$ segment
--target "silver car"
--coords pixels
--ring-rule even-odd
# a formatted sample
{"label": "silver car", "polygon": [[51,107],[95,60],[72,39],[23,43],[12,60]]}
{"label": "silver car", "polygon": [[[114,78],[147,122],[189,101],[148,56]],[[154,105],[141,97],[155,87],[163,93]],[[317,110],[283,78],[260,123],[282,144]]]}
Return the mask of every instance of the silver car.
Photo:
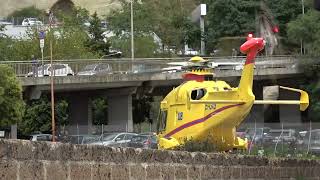
{"label": "silver car", "polygon": [[22,26],[32,26],[39,25],[43,25],[43,23],[36,18],[27,18],[22,21]]}
{"label": "silver car", "polygon": [[108,133],[101,135],[99,139],[95,142],[90,143],[88,144],[96,145],[113,146],[119,147],[120,146],[125,146],[126,144],[127,143],[131,141],[132,137],[136,136],[138,134],[134,133]]}
{"label": "silver car", "polygon": [[35,135],[31,135],[30,138],[31,141],[52,141],[52,137],[54,137],[50,134],[33,134]]}
{"label": "silver car", "polygon": [[73,76],[74,74],[74,73],[71,68],[68,64],[53,64],[51,68],[51,64],[47,64],[42,66],[36,67],[38,65],[34,64],[32,68],[33,70],[27,74],[27,77],[38,77],[51,76],[51,71],[53,67],[53,70],[54,76]]}
{"label": "silver car", "polygon": [[303,138],[302,142],[300,146],[300,150],[307,151],[307,150],[309,146],[309,152],[315,154],[320,154],[320,129],[313,129],[315,130],[308,131]]}
{"label": "silver car", "polygon": [[102,64],[95,64],[87,65],[84,69],[77,73],[77,75],[88,75],[105,74],[111,74],[113,73],[112,66],[109,64],[104,64],[100,63]]}

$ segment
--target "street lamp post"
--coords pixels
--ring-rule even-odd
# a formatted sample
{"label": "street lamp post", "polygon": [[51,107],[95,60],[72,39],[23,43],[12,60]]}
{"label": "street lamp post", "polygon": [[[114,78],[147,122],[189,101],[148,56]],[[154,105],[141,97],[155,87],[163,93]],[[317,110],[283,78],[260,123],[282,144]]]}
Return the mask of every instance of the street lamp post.
{"label": "street lamp post", "polygon": [[131,0],[131,59],[133,62],[134,58],[134,41],[133,26],[133,0]]}
{"label": "street lamp post", "polygon": [[206,4],[201,4],[200,7],[200,21],[201,37],[201,55],[204,56],[205,56],[205,46],[204,33],[205,29],[204,16],[206,16],[207,11],[206,10]]}

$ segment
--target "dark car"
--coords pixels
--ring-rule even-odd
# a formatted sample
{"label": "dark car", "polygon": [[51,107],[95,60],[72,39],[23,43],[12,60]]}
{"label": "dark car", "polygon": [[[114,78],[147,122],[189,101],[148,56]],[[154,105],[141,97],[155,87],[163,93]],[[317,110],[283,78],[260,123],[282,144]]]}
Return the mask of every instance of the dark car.
{"label": "dark car", "polygon": [[155,135],[137,135],[133,137],[132,137],[131,141],[127,143],[127,147],[140,148],[153,149],[157,149],[157,139]]}
{"label": "dark car", "polygon": [[293,129],[271,129],[267,135],[266,135],[264,139],[265,143],[271,144],[282,143],[291,145],[295,145],[298,142],[299,138],[299,134]]}
{"label": "dark car", "polygon": [[313,129],[315,130],[308,131],[303,138],[301,145],[299,148],[305,152],[309,149],[309,152],[313,154],[320,154],[320,129]]}
{"label": "dark car", "polygon": [[96,135],[72,135],[67,138],[67,142],[71,143],[72,144],[88,144],[95,141],[100,137]]}
{"label": "dark car", "polygon": [[262,127],[264,128],[250,128],[246,129],[245,134],[244,132],[244,137],[248,139],[249,141],[250,142],[254,144],[263,144],[264,140],[264,138],[268,133],[270,130],[270,128],[266,127]]}

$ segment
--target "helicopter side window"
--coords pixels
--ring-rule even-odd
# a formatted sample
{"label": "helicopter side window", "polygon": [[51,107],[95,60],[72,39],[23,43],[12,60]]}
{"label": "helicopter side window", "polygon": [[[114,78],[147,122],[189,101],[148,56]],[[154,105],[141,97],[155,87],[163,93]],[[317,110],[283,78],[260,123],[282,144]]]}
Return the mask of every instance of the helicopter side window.
{"label": "helicopter side window", "polygon": [[205,81],[213,81],[213,75],[205,75],[204,78]]}
{"label": "helicopter side window", "polygon": [[196,89],[198,90],[193,90],[191,93],[191,99],[194,100],[199,100],[203,97],[205,96],[206,92],[206,90],[204,89]]}

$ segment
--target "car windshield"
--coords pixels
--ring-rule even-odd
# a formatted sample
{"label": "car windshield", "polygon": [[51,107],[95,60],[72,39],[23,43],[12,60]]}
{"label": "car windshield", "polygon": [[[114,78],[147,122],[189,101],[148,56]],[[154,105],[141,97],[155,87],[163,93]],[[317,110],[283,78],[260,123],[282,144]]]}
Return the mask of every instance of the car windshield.
{"label": "car windshield", "polygon": [[151,140],[153,143],[157,143],[157,137],[155,136],[151,136]]}
{"label": "car windshield", "polygon": [[247,133],[249,135],[253,135],[251,136],[255,135],[258,136],[263,134],[263,129],[259,128],[255,129],[249,129]]}
{"label": "car windshield", "polygon": [[[320,131],[311,131],[311,136],[310,139],[313,140],[320,140]],[[308,141],[309,140],[310,132],[309,130],[309,133],[308,131],[304,137],[304,141]]]}
{"label": "car windshield", "polygon": [[101,140],[102,141],[110,141],[114,139],[118,134],[103,134]]}
{"label": "car windshield", "polygon": [[98,137],[96,136],[84,136],[83,139],[82,144],[86,144],[97,141]]}
{"label": "car windshield", "polygon": [[38,67],[38,71],[46,70],[50,65],[46,65]]}
{"label": "car windshield", "polygon": [[35,18],[30,18],[29,21],[37,21],[37,19]]}
{"label": "car windshield", "polygon": [[87,65],[83,70],[84,71],[90,71],[94,70],[97,65],[95,64],[91,65]]}
{"label": "car windshield", "polygon": [[132,142],[143,142],[147,140],[148,138],[148,136],[136,136],[132,138],[131,141]]}
{"label": "car windshield", "polygon": [[270,131],[268,135],[269,136],[273,137],[277,137],[282,136],[282,137],[286,136],[290,136],[290,132],[288,131],[282,131],[284,132],[278,131]]}
{"label": "car windshield", "polygon": [[83,137],[81,136],[72,136],[70,139],[70,143],[75,144],[80,144],[82,141]]}

